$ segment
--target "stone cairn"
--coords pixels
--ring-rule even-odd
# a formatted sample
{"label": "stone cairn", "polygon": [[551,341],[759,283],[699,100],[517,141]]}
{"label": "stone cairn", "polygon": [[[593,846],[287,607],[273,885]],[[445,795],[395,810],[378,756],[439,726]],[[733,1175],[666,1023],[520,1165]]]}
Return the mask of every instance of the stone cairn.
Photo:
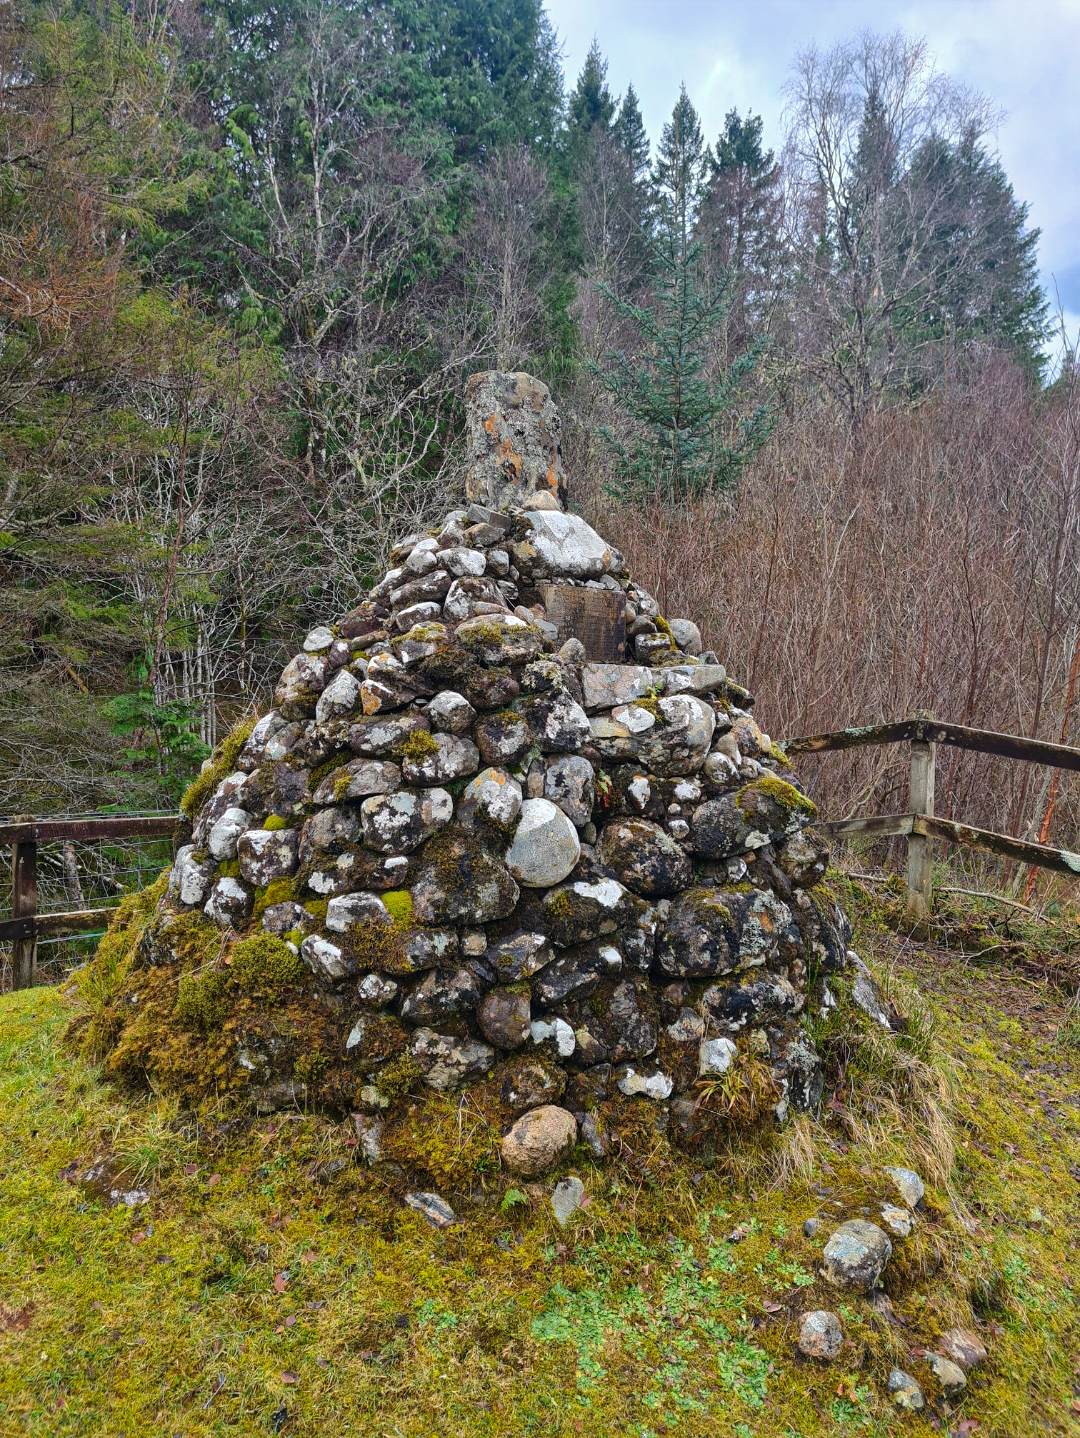
{"label": "stone cairn", "polygon": [[[748,1083],[778,1119],[819,1100],[822,1078],[805,1020],[810,989],[846,963],[847,922],[821,886],[828,850],[808,826],[816,810],[752,716],[753,696],[729,677],[688,619],[663,619],[655,599],[632,580],[622,555],[580,518],[567,512],[557,416],[546,387],[525,374],[484,373],[468,381],[469,508],[450,511],[437,531],[407,535],[391,553],[393,567],[348,615],[313,629],[283,671],[273,702],[198,812],[140,948],[143,963],[170,963],[169,930],[187,916],[217,927],[224,948],[254,934],[277,936],[303,963],[300,986],[327,1017],[319,1035],[338,1109],[354,1110],[365,1153],[378,1157],[383,1131],[410,1094],[483,1086],[500,1112],[503,1164],[521,1175],[540,1174],[581,1138],[602,1154],[636,1115],[692,1146],[738,1106],[707,1101]],[[236,1035],[233,1072],[262,1111],[309,1096],[308,1077],[267,999]]]}

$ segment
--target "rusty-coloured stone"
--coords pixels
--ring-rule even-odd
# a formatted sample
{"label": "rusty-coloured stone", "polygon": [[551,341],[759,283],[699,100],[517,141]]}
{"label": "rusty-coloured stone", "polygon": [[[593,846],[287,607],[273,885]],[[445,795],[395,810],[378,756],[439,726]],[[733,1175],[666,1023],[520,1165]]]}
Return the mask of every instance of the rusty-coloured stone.
{"label": "rusty-coloured stone", "polygon": [[566,477],[561,457],[559,416],[546,386],[528,374],[487,371],[471,375],[466,386],[466,419],[469,445],[466,490],[469,499],[499,511],[523,505],[531,495],[544,491],[554,497],[562,509],[566,502]]}

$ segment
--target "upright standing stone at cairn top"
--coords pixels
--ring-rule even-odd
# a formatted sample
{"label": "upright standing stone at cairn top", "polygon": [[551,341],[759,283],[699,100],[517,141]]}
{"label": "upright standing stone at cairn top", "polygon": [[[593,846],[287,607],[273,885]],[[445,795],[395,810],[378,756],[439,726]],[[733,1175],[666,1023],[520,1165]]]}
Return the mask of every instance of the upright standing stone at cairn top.
{"label": "upright standing stone at cairn top", "polygon": [[466,414],[469,446],[466,491],[469,499],[494,509],[521,507],[535,494],[549,494],[563,510],[566,502],[566,478],[562,463],[559,418],[547,386],[526,373],[487,371],[470,376],[466,390]]}

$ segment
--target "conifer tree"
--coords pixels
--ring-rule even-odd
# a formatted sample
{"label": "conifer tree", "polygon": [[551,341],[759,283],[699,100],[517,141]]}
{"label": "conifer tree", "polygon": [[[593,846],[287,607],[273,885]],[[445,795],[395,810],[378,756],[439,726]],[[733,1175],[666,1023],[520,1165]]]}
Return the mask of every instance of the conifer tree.
{"label": "conifer tree", "polygon": [[754,345],[729,366],[719,368],[711,358],[712,338],[724,324],[731,305],[728,284],[708,284],[702,271],[702,245],[693,237],[711,156],[702,136],[698,117],[684,87],[662,136],[652,174],[656,233],[651,248],[654,277],[649,301],[636,304],[605,291],[620,313],[638,329],[642,342],[637,354],[609,353],[606,368],[593,371],[635,426],[627,442],[604,430],[621,466],[615,487],[626,498],[658,496],[670,503],[734,484],[746,462],[764,444],[774,422],[770,410],[759,404],[748,417],[732,426],[730,412],[744,382],[757,365],[762,345]]}

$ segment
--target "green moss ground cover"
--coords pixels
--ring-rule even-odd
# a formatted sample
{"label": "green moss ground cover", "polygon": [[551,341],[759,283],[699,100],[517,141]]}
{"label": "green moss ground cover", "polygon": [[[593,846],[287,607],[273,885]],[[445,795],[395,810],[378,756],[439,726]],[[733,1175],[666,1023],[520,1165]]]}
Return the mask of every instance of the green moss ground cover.
{"label": "green moss ground cover", "polygon": [[[847,886],[859,950],[875,967],[910,1026],[898,1046],[846,1021],[821,1026],[831,1074],[821,1118],[708,1158],[673,1153],[661,1139],[599,1166],[579,1149],[565,1167],[583,1178],[590,1201],[564,1231],[553,1221],[549,1183],[525,1186],[499,1175],[495,1139],[467,1100],[437,1115],[446,1175],[470,1171],[480,1196],[470,1205],[448,1192],[466,1221],[443,1233],[431,1228],[358,1163],[351,1124],[297,1112],[253,1120],[225,1110],[184,1114],[173,1102],[121,1093],[63,1048],[73,1000],[47,988],[0,998],[0,1204],[0,1431],[2,1435],[289,1434],[436,1435],[777,1435],[943,1433],[989,1435],[1080,1434],[1080,1026],[1061,991],[1012,967],[974,966],[941,947],[900,940],[881,923],[882,905]],[[928,1212],[885,1270],[892,1315],[861,1298],[836,1295],[817,1274],[830,1216],[855,1216],[882,1195],[881,1165],[900,1160],[928,1177]],[[945,1411],[920,1356],[946,1326],[976,1322],[991,1354],[956,1410]],[[849,1340],[838,1362],[821,1368],[794,1357],[799,1312],[834,1306]],[[899,1413],[886,1402],[883,1379],[895,1361],[923,1380],[932,1406],[922,1419]],[[131,1210],[76,1181],[97,1156],[109,1156],[119,1185],[147,1190],[150,1200]],[[814,1241],[801,1233],[808,1215],[824,1221]]]}

